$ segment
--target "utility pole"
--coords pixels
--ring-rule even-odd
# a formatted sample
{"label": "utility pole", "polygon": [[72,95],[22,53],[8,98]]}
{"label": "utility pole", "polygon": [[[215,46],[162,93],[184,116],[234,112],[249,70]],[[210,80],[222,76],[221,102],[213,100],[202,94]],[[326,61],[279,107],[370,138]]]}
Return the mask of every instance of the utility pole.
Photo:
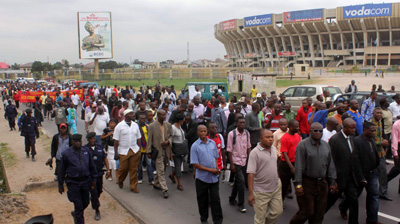
{"label": "utility pole", "polygon": [[189,42],[187,42],[187,64],[189,68],[190,62],[190,53],[189,46]]}

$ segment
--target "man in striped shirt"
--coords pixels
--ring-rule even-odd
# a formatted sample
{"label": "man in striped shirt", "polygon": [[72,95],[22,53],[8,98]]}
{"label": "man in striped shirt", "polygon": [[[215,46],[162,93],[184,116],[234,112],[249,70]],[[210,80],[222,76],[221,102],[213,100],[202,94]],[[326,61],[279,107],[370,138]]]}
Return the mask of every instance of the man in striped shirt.
{"label": "man in striped shirt", "polygon": [[282,104],[278,103],[274,105],[274,109],[271,113],[267,113],[265,116],[265,120],[266,128],[272,130],[270,131],[274,132],[279,129],[279,121],[282,117],[283,119],[283,114],[281,112],[281,105]]}

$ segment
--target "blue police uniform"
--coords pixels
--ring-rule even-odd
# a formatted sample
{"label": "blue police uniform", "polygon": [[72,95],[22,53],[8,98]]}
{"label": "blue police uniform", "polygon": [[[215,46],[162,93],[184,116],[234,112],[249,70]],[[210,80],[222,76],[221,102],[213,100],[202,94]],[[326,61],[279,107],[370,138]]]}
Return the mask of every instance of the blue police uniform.
{"label": "blue police uniform", "polygon": [[5,118],[7,118],[9,123],[10,130],[14,129],[15,131],[15,119],[18,114],[16,107],[17,106],[10,104],[12,105],[7,105],[5,109]]}
{"label": "blue police uniform", "polygon": [[104,165],[104,161],[107,157],[107,155],[103,149],[102,145],[96,144],[92,150],[92,147],[88,144],[84,146],[87,150],[91,151],[93,160],[97,171],[98,171],[96,176],[94,177],[96,182],[96,186],[95,188],[90,190],[90,199],[92,206],[94,210],[98,209],[100,206],[99,198],[101,193],[102,193],[103,181],[103,177],[104,173],[103,169]]}
{"label": "blue police uniform", "polygon": [[25,151],[28,158],[29,154],[30,152],[31,154],[33,159],[36,154],[35,145],[35,138],[39,136],[38,125],[37,127],[36,119],[33,117],[25,116],[23,120],[21,121],[22,125],[21,132],[21,136],[25,136]]}
{"label": "blue police uniform", "polygon": [[89,201],[89,193],[91,186],[92,182],[96,182],[94,178],[97,176],[97,171],[92,156],[92,152],[85,147],[82,147],[78,150],[76,150],[72,147],[70,147],[61,154],[60,162],[59,179],[59,188],[63,188],[63,184],[65,180],[68,190],[67,195],[69,200],[74,203],[76,223],[80,224],[84,222],[84,209],[88,207]]}

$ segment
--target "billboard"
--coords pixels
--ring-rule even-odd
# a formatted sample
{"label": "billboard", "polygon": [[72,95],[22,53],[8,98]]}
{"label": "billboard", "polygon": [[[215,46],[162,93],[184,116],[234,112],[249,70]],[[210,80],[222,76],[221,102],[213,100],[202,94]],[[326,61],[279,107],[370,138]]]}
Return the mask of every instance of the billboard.
{"label": "billboard", "polygon": [[244,23],[245,27],[259,26],[264,25],[268,25],[272,24],[272,14],[264,14],[266,15],[261,15],[246,17],[244,19]]}
{"label": "billboard", "polygon": [[288,52],[283,51],[279,51],[281,52],[278,52],[278,56],[295,56],[295,52],[291,51],[286,51]]}
{"label": "billboard", "polygon": [[369,4],[354,6],[349,6],[343,7],[343,18],[347,19],[348,18],[357,18],[366,17],[387,16],[391,16],[392,14],[392,6],[391,2],[386,4]]}
{"label": "billboard", "polygon": [[311,21],[322,20],[323,18],[323,9],[313,9],[311,10],[304,10],[298,11],[284,12],[284,22],[287,23],[296,22]]}
{"label": "billboard", "polygon": [[78,26],[79,48],[79,54],[81,59],[96,59],[113,58],[112,37],[112,29],[111,12],[78,12]]}
{"label": "billboard", "polygon": [[221,31],[235,29],[236,27],[236,20],[235,19],[226,21],[220,23],[220,29]]}

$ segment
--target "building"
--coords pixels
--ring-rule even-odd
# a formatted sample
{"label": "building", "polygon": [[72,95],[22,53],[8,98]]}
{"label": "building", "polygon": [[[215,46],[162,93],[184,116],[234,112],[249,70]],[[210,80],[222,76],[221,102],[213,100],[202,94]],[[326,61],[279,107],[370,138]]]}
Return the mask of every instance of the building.
{"label": "building", "polygon": [[385,3],[383,4],[370,4],[339,7],[332,9],[314,9],[298,11],[290,11],[279,14],[269,14],[252,16],[220,22],[214,26],[215,38],[224,44],[227,54],[224,58],[229,60],[229,67],[292,67],[296,64],[306,64],[312,67],[323,67],[356,66],[363,67],[400,65],[400,3]]}

